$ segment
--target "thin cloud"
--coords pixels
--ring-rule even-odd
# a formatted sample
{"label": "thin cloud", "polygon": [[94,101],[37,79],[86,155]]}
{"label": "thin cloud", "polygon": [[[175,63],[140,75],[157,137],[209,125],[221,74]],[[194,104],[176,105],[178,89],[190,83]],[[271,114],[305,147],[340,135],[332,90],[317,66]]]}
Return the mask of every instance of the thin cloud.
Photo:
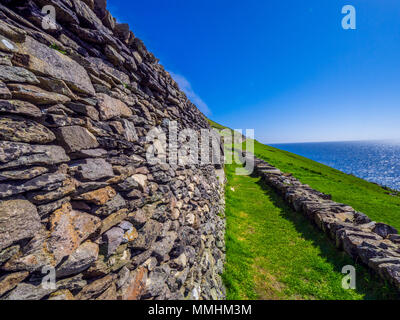
{"label": "thin cloud", "polygon": [[200,111],[204,113],[206,116],[211,115],[211,111],[207,104],[195,93],[189,81],[183,76],[170,71],[169,72],[172,78],[176,81],[180,88],[194,104],[198,107]]}

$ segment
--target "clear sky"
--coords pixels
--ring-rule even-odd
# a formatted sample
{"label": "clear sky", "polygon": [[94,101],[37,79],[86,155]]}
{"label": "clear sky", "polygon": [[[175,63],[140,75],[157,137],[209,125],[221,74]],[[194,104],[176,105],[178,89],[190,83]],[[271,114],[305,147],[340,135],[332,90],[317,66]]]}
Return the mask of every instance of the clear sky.
{"label": "clear sky", "polygon": [[[195,104],[213,120],[232,128],[254,128],[257,140],[267,143],[357,140],[400,139],[400,0],[394,0],[167,0],[148,0],[142,1],[108,0],[108,8],[119,22],[129,23],[132,30],[160,60],[161,64],[170,72]],[[343,30],[342,25],[342,6],[350,4],[357,9],[357,30]]]}

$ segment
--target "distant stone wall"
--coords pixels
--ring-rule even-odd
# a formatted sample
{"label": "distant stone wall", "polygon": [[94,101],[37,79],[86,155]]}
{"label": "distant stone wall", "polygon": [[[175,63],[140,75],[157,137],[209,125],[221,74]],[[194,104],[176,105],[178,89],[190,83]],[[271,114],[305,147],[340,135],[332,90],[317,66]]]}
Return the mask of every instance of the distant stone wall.
{"label": "distant stone wall", "polygon": [[400,236],[395,228],[385,224],[373,222],[364,214],[355,210],[349,206],[332,201],[330,196],[319,192],[300,182],[289,174],[284,173],[262,160],[255,158],[255,169],[257,174],[261,176],[266,183],[281,194],[294,210],[301,213],[313,222],[336,243],[337,248],[342,249],[355,260],[363,263],[374,271],[381,277],[400,289]]}
{"label": "distant stone wall", "polygon": [[[148,164],[145,153],[152,145],[145,137],[156,126],[168,134],[168,124],[176,120],[179,130],[190,128],[198,131],[209,128],[206,118],[187,98],[154,56],[130,30],[128,24],[118,24],[106,9],[106,0],[0,0],[0,299],[224,299],[224,290],[220,276],[224,260],[224,219],[223,170],[211,164],[198,165]],[[53,269],[56,276],[56,286],[43,286],[44,275],[51,277]],[[42,8],[48,5],[57,14],[54,22]]]}

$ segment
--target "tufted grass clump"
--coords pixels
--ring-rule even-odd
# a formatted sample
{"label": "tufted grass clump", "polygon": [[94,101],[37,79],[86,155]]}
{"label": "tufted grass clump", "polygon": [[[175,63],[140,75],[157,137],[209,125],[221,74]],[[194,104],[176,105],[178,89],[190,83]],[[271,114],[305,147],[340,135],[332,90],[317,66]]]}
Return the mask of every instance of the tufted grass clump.
{"label": "tufted grass clump", "polygon": [[48,47],[55,50],[61,53],[62,54],[67,55],[67,52],[62,50],[61,49],[57,44],[52,44]]}

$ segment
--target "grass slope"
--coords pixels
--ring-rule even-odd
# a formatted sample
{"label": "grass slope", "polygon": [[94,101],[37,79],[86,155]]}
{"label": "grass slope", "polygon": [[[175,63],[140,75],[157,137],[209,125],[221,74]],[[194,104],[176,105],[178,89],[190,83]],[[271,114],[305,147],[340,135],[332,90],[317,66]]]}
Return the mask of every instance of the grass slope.
{"label": "grass slope", "polygon": [[226,214],[227,224],[226,237],[227,259],[223,276],[224,282],[227,288],[227,299],[233,300],[254,299],[276,300],[281,299],[321,299],[328,300],[389,299],[396,298],[397,294],[391,287],[384,284],[377,277],[372,275],[363,267],[356,264],[357,273],[357,290],[344,290],[341,286],[343,275],[341,271],[344,265],[354,265],[353,261],[343,252],[338,251],[331,242],[304,217],[290,209],[277,194],[257,177],[235,175],[236,164],[225,166],[228,182],[226,188]]}
{"label": "grass slope", "polygon": [[[225,166],[228,182],[226,189],[226,211],[227,225],[226,236],[227,260],[223,277],[227,288],[227,299],[399,299],[397,291],[383,283],[377,276],[372,274],[363,266],[355,265],[357,270],[357,290],[344,290],[341,286],[342,276],[341,271],[343,266],[355,264],[345,253],[337,250],[331,242],[304,217],[290,209],[275,192],[256,177],[235,175],[236,164]],[[318,190],[332,195],[335,201],[345,203],[367,214],[374,220],[388,223],[400,229],[400,197],[391,196],[389,191],[379,186],[294,154],[261,144],[255,141],[255,154],[285,172],[290,172],[301,181]],[[210,121],[211,126],[217,129],[225,129],[225,127]]]}
{"label": "grass slope", "polygon": [[216,129],[218,130],[222,130],[226,129],[233,130],[229,128],[219,124],[209,119],[207,119],[211,127]]}
{"label": "grass slope", "polygon": [[255,155],[271,164],[284,172],[292,173],[298,179],[303,183],[308,184],[313,188],[321,192],[332,195],[334,201],[347,204],[360,211],[368,215],[372,220],[389,224],[400,230],[400,196],[395,196],[391,195],[392,191],[375,184],[345,173],[303,157],[265,145],[255,141]]}

